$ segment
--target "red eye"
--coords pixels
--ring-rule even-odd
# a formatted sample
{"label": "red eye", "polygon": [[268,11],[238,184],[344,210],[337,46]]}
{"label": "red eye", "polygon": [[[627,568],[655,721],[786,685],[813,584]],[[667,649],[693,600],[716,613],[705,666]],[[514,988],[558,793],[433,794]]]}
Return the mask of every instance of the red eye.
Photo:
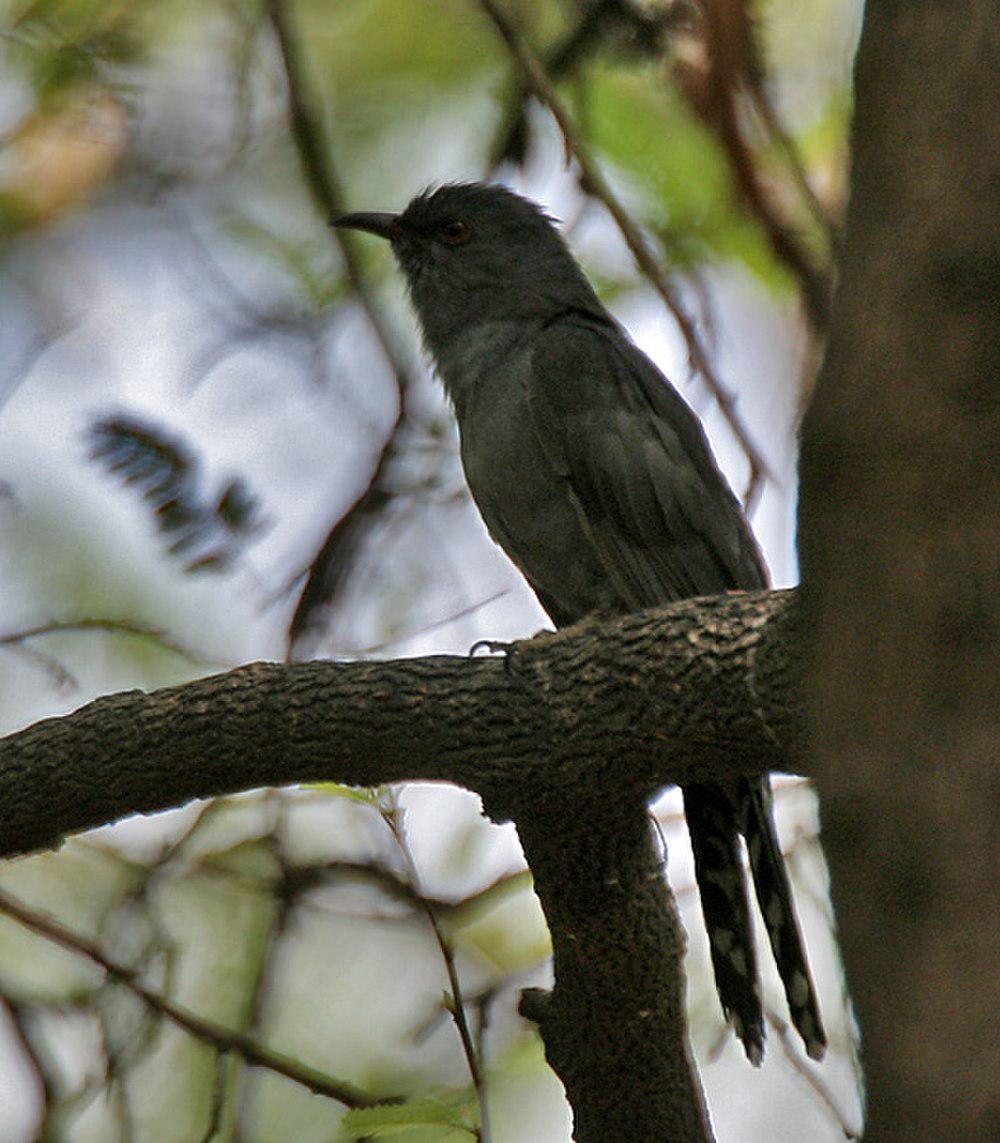
{"label": "red eye", "polygon": [[461,245],[468,241],[472,235],[471,227],[465,222],[459,219],[451,219],[444,222],[438,229],[438,238],[447,244],[456,246]]}

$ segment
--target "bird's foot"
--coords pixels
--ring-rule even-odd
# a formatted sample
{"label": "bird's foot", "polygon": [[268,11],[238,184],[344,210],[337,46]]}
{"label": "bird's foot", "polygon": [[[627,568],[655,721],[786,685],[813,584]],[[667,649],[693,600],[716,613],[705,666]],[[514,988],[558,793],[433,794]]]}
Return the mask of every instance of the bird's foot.
{"label": "bird's foot", "polygon": [[475,657],[480,650],[485,650],[490,654],[502,654],[509,657],[515,654],[517,649],[516,643],[486,639],[482,639],[475,642],[470,648],[468,653],[469,657]]}

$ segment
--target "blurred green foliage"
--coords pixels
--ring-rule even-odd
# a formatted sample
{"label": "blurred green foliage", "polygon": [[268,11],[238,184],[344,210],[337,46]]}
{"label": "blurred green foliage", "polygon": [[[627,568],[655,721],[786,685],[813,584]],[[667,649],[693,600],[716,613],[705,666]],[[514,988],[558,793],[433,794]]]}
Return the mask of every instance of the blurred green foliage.
{"label": "blurred green foliage", "polygon": [[[474,0],[303,0],[288,6],[304,50],[306,78],[319,95],[323,123],[344,184],[359,200],[401,205],[423,182],[435,178],[435,155],[446,159],[438,177],[450,177],[458,165],[466,177],[482,177],[498,133],[509,119],[515,68]],[[671,41],[667,39],[658,58],[644,60],[613,46],[588,55],[559,88],[575,113],[579,132],[629,194],[634,213],[662,238],[665,258],[681,271],[705,262],[738,262],[770,289],[788,290],[789,278],[736,194],[725,154],[712,130],[697,119],[670,79]],[[29,83],[39,109],[55,98],[104,84],[138,111],[158,72],[177,70],[207,44],[229,59],[234,81],[248,70],[274,75],[274,57],[263,11],[250,0],[226,0],[201,6],[188,0],[149,0],[141,5],[83,0],[39,0],[12,6],[6,22],[5,65]],[[844,1],[814,0],[795,5],[773,0],[760,6],[757,23],[774,96],[793,90],[793,132],[814,171],[843,163],[848,104],[841,69],[833,70],[850,30]],[[235,205],[229,220],[245,241],[298,277],[305,297],[317,307],[334,303],[338,290],[302,243],[277,232],[271,241],[247,214],[237,223]],[[542,59],[572,31],[577,14],[566,0],[507,4]],[[248,174],[261,175],[260,158],[278,144],[284,126],[267,116],[244,154]],[[17,199],[0,185],[8,231],[18,226]],[[842,205],[843,182],[825,179],[829,208],[835,216]],[[787,180],[772,156],[773,178]],[[795,223],[808,232],[809,222],[800,211]],[[287,169],[289,154],[273,153]]]}

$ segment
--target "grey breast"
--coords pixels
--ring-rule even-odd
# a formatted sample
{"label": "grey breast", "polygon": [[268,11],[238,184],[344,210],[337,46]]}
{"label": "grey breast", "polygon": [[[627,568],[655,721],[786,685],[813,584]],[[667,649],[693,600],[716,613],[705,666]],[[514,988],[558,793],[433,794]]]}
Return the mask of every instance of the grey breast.
{"label": "grey breast", "polygon": [[469,488],[490,533],[526,577],[556,622],[610,606],[614,592],[583,528],[565,479],[555,472],[538,438],[527,396],[536,331],[523,322],[478,324],[466,337],[457,338],[436,364],[455,409],[460,433],[462,462]]}

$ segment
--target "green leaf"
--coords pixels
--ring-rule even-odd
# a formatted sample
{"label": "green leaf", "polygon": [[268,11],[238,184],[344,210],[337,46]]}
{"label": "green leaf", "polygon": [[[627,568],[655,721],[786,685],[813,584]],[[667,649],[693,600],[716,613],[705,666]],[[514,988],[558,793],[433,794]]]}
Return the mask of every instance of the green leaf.
{"label": "green leaf", "polygon": [[333,782],[311,783],[306,787],[321,793],[342,798],[378,809],[381,808],[382,787],[358,787]]}
{"label": "green leaf", "polygon": [[410,1101],[402,1104],[388,1104],[350,1110],[341,1121],[341,1137],[346,1140],[363,1137],[382,1138],[402,1135],[420,1128],[435,1127],[447,1129],[439,1138],[444,1139],[454,1136],[475,1138],[476,1104],[465,1095],[453,1101],[431,1099]]}
{"label": "green leaf", "polygon": [[743,208],[732,179],[728,159],[712,130],[695,118],[679,95],[665,82],[660,71],[652,67],[623,70],[596,65],[588,75],[585,104],[581,116],[589,141],[641,193],[646,223],[659,231],[670,263],[680,270],[707,260],[738,260],[770,288],[788,287],[788,272],[774,259],[762,230]]}

